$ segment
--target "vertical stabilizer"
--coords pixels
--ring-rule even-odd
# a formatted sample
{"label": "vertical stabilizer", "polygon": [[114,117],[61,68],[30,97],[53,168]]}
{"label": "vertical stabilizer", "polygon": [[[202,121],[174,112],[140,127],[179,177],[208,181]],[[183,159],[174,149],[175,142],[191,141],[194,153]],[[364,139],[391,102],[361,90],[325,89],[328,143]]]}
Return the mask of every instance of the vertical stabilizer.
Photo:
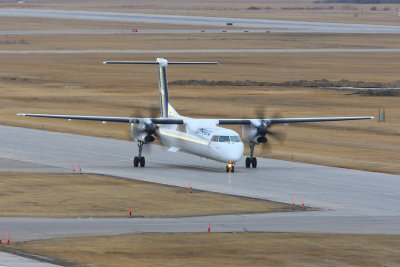
{"label": "vertical stabilizer", "polygon": [[159,64],[159,84],[160,106],[160,117],[165,118],[170,116],[173,117],[181,117],[169,103],[168,86],[166,72],[166,68],[168,64],[173,65],[218,65],[218,62],[169,62],[163,58],[157,58],[157,61],[106,61],[102,64],[131,64],[148,65],[152,65]]}
{"label": "vertical stabilizer", "polygon": [[169,116],[168,115],[168,106],[169,102],[168,89],[167,79],[166,72],[166,68],[168,65],[168,61],[165,59],[161,58],[157,58],[157,62],[159,63],[159,85],[160,105],[160,117],[164,118]]}

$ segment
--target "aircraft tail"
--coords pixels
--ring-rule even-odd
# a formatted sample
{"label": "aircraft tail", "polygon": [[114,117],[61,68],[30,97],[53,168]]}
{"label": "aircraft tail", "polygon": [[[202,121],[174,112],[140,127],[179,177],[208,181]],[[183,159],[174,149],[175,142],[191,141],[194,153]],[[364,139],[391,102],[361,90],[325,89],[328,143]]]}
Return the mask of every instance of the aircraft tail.
{"label": "aircraft tail", "polygon": [[168,104],[168,117],[173,117],[177,118],[181,117],[172,106],[171,104]]}
{"label": "aircraft tail", "polygon": [[106,61],[102,63],[107,64],[142,64],[146,65],[151,64],[155,64],[159,65],[159,85],[160,107],[160,117],[164,118],[169,116],[174,117],[181,117],[169,103],[168,89],[168,85],[166,72],[166,68],[168,65],[218,65],[218,62],[169,62],[163,58],[157,58],[156,61]]}

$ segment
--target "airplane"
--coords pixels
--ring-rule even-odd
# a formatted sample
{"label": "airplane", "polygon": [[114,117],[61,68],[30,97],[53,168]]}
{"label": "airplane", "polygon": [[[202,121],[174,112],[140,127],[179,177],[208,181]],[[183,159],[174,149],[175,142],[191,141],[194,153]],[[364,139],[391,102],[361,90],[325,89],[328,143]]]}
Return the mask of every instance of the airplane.
{"label": "airplane", "polygon": [[225,125],[242,125],[242,137],[250,148],[250,154],[245,161],[245,168],[257,168],[257,159],[254,155],[254,146],[268,142],[267,136],[272,135],[270,129],[271,125],[307,122],[320,122],[354,120],[374,119],[374,116],[358,117],[330,117],[296,118],[218,119],[200,119],[181,116],[172,106],[169,101],[166,69],[168,65],[218,65],[218,62],[169,62],[163,58],[157,58],[156,61],[106,61],[102,64],[127,64],[158,65],[159,94],[160,106],[160,117],[149,118],[92,116],[39,114],[32,114],[18,113],[19,116],[53,118],[73,120],[83,120],[109,122],[130,123],[131,136],[138,146],[138,155],[133,158],[133,167],[145,167],[145,158],[142,154],[144,145],[153,143],[158,137],[162,145],[167,146],[169,151],[174,152],[180,151],[224,163],[226,163],[226,172],[235,172],[234,166],[243,157],[244,145],[238,132],[218,126]]}

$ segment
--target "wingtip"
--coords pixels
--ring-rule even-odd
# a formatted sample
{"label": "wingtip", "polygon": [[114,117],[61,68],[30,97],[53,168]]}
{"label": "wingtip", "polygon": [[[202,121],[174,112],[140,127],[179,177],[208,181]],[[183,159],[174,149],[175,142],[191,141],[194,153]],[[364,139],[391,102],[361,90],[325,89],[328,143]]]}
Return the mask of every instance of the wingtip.
{"label": "wingtip", "polygon": [[369,118],[374,119],[375,119],[375,116],[373,116]]}
{"label": "wingtip", "polygon": [[20,116],[24,116],[26,115],[22,113],[18,113],[15,115]]}

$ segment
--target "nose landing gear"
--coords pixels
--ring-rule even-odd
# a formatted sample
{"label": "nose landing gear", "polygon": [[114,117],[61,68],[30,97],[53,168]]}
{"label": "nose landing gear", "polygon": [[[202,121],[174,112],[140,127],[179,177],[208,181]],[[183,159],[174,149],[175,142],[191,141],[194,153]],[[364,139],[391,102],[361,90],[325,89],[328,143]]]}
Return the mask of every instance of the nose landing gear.
{"label": "nose landing gear", "polygon": [[140,167],[145,167],[145,157],[142,157],[142,151],[144,143],[145,142],[139,141],[138,142],[139,155],[134,157],[133,164],[134,167],[139,167],[140,164]]}
{"label": "nose landing gear", "polygon": [[233,173],[234,171],[234,164],[230,162],[228,164],[227,162],[226,171],[226,172],[230,172],[229,171]]}

